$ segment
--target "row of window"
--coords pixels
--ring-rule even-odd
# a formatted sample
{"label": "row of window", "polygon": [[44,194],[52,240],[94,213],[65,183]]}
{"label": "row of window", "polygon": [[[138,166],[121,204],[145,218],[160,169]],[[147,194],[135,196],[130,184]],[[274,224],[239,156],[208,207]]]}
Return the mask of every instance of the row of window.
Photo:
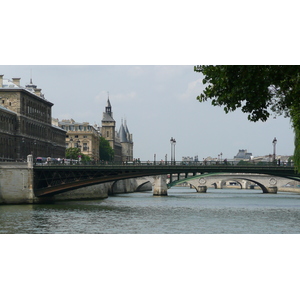
{"label": "row of window", "polygon": [[93,131],[93,130],[95,131],[94,127],[90,125],[61,125],[61,128],[67,131]]}
{"label": "row of window", "polygon": [[26,115],[27,116],[34,118],[40,121],[47,121],[47,123],[51,122],[49,121],[51,116],[51,108],[40,102],[36,100],[32,100],[24,97],[22,97],[21,108],[22,113]]}
{"label": "row of window", "polygon": [[0,130],[5,131],[7,131],[13,133],[15,131],[15,127],[17,122],[16,119],[16,117],[11,115],[5,114],[3,115],[0,113],[1,114],[0,119]]}

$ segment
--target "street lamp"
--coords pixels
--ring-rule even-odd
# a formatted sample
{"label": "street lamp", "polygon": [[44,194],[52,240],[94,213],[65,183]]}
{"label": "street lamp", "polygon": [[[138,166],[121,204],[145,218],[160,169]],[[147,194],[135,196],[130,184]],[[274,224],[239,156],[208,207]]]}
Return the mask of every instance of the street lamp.
{"label": "street lamp", "polygon": [[274,138],[272,144],[273,142],[273,162],[275,165],[276,155],[276,145],[277,141],[276,137]]}
{"label": "street lamp", "polygon": [[25,140],[23,136],[21,141],[22,143],[22,150],[20,151],[22,154],[22,161],[24,161],[24,148]]}
{"label": "street lamp", "polygon": [[170,141],[171,147],[171,162],[174,162],[175,165],[175,148],[176,142],[175,138],[171,137]]}

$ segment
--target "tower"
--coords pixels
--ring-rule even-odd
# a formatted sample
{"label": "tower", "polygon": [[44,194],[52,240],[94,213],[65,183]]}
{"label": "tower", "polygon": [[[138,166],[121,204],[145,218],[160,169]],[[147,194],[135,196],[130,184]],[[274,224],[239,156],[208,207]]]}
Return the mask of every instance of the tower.
{"label": "tower", "polygon": [[126,119],[124,125],[123,124],[123,120],[122,120],[120,129],[119,130],[119,134],[120,140],[122,147],[122,161],[124,162],[133,161],[133,144],[132,133],[131,135],[128,129]]}
{"label": "tower", "polygon": [[115,127],[116,123],[113,117],[112,107],[108,96],[107,104],[105,108],[105,112],[103,114],[101,130],[101,134],[109,143],[112,149],[114,149],[115,143]]}

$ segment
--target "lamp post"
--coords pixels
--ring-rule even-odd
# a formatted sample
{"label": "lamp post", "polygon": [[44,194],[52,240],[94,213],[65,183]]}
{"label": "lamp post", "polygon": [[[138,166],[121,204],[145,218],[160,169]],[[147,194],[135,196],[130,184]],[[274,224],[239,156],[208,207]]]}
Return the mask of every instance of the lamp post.
{"label": "lamp post", "polygon": [[175,138],[171,137],[170,141],[171,147],[171,164],[173,161],[175,165],[175,148],[176,142]]}
{"label": "lamp post", "polygon": [[24,136],[21,141],[22,146],[22,150],[19,152],[22,152],[22,161],[24,161],[24,147],[25,141]]}
{"label": "lamp post", "polygon": [[276,145],[277,141],[276,137],[274,138],[272,144],[273,142],[273,162],[275,165],[276,157]]}
{"label": "lamp post", "polygon": [[35,139],[33,142],[33,149],[31,155],[32,153],[33,159],[35,154],[36,141]]}

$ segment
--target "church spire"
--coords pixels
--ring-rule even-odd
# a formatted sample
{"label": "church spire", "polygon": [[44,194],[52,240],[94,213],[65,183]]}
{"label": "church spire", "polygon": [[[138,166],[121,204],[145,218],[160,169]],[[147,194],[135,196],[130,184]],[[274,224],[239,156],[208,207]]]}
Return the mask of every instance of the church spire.
{"label": "church spire", "polygon": [[109,98],[109,93],[108,91],[108,96],[107,105],[105,111],[105,112],[111,116],[112,116],[112,108]]}

